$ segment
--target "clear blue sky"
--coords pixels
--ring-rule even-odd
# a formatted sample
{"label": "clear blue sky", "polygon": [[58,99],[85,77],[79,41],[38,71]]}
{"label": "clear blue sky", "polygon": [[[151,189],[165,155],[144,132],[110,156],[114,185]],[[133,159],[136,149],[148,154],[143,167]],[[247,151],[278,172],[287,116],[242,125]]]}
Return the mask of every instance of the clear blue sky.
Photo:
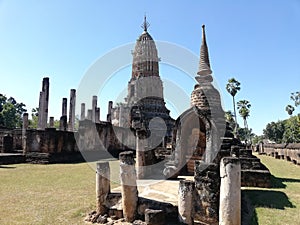
{"label": "clear blue sky", "polygon": [[[207,39],[212,69],[222,95],[225,110],[232,109],[231,97],[224,89],[229,78],[234,77],[241,82],[241,91],[236,95],[237,100],[248,99],[252,105],[249,122],[255,133],[260,134],[267,123],[288,117],[284,107],[291,102],[289,98],[291,92],[300,91],[300,0],[283,0],[222,1],[167,1],[102,1],[98,0],[84,1],[32,1],[0,0],[0,93],[15,97],[17,101],[26,103],[29,113],[33,107],[37,107],[42,78],[46,76],[50,76],[50,96],[49,115],[58,118],[61,113],[61,98],[69,96],[69,88],[77,88],[86,72],[94,62],[106,53],[122,45],[134,42],[142,31],[140,27],[145,12],[151,25],[149,31],[155,40],[166,41],[188,49],[198,56],[201,40],[201,25],[206,24]],[[119,72],[117,83],[101,94],[101,113],[103,120],[107,107],[107,101],[125,88],[130,77],[130,66]],[[176,81],[178,71],[161,66],[161,77]],[[191,93],[194,83],[183,80],[181,84],[187,93]]]}

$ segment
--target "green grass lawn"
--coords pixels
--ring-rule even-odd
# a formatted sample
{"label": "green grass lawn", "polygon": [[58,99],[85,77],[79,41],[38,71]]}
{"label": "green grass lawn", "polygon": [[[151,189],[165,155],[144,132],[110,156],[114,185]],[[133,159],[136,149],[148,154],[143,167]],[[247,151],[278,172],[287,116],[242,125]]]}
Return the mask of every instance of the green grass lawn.
{"label": "green grass lawn", "polygon": [[[83,220],[87,212],[95,210],[95,171],[86,163],[78,164],[60,164],[44,165],[22,164],[4,166],[0,167],[0,225],[35,225],[40,224],[67,225],[84,224]],[[264,164],[269,168],[274,177],[272,181],[275,187],[270,189],[256,188],[247,188],[246,190],[248,197],[255,206],[255,213],[252,225],[300,225],[300,166],[293,165],[292,163],[266,156],[259,156]],[[118,181],[119,171],[118,162],[111,162],[111,176],[113,181]],[[112,188],[118,186],[118,183],[112,182]]]}
{"label": "green grass lawn", "polygon": [[254,206],[255,207],[255,211],[252,225],[300,225],[300,166],[297,166],[290,162],[273,158],[273,157],[261,155],[263,156],[258,156],[261,160],[269,169],[273,176],[272,179],[273,188],[268,189],[262,188],[246,188],[246,192],[248,197]]}
{"label": "green grass lawn", "polygon": [[[58,224],[67,225],[84,224],[83,220],[87,212],[89,212],[95,209],[95,171],[86,163],[78,164],[60,164],[44,165],[22,164],[3,166],[0,167],[0,225],[16,225],[20,224],[24,225],[49,224],[54,225]],[[119,168],[117,162],[111,162],[111,173],[114,180],[118,180],[118,174]],[[112,183],[112,188],[119,185],[115,183]]]}

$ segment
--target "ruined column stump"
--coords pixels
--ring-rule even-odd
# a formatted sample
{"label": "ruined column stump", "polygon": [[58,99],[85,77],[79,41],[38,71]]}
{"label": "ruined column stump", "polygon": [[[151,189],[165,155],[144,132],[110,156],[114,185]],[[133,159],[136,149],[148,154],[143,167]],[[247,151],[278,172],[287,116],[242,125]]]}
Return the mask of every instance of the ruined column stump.
{"label": "ruined column stump", "polygon": [[120,161],[120,177],[121,185],[122,203],[123,213],[124,217],[127,222],[132,222],[135,220],[137,209],[138,197],[138,193],[136,179],[135,162],[133,156],[133,152],[129,151],[125,152],[120,153],[119,157]]}
{"label": "ruined column stump", "polygon": [[144,179],[146,176],[146,172],[145,170],[146,166],[145,149],[145,140],[143,136],[137,132],[136,133],[136,152],[137,170],[137,179]]}
{"label": "ruined column stump", "polygon": [[59,130],[64,131],[68,130],[67,129],[67,116],[61,116],[59,126]]}
{"label": "ruined column stump", "polygon": [[241,172],[240,159],[233,157],[226,157],[221,160],[220,169],[221,184],[220,191],[220,198],[219,225],[241,225]]}
{"label": "ruined column stump", "polygon": [[67,116],[67,98],[63,98],[62,101],[62,116]]}
{"label": "ruined column stump", "polygon": [[49,120],[49,126],[50,128],[54,128],[54,117],[50,117]]}
{"label": "ruined column stump", "polygon": [[96,166],[96,204],[97,208],[96,210],[98,215],[103,215],[107,213],[107,207],[105,206],[107,197],[110,192],[110,171],[109,162],[98,162]]}
{"label": "ruined column stump", "polygon": [[85,103],[81,103],[81,109],[80,120],[84,120],[85,118]]}
{"label": "ruined column stump", "polygon": [[202,161],[195,161],[195,175],[194,175],[196,195],[195,204],[196,202],[195,209],[195,219],[207,224],[214,225],[218,225],[219,221],[219,207],[220,185],[220,181],[219,168],[217,164],[211,163],[206,163]]}
{"label": "ruined column stump", "polygon": [[28,113],[24,113],[23,116],[22,132],[22,144],[23,154],[27,153],[26,152],[26,130],[28,129],[29,123],[28,117]]}
{"label": "ruined column stump", "polygon": [[194,224],[194,220],[193,209],[194,197],[193,199],[195,188],[195,184],[193,181],[187,180],[181,180],[179,184],[178,195],[178,218],[180,223],[182,224],[186,224],[190,225]]}
{"label": "ruined column stump", "polygon": [[74,131],[75,119],[75,114],[76,98],[76,91],[75,89],[71,89],[70,92],[70,97],[69,114],[69,122],[68,127],[69,131]]}

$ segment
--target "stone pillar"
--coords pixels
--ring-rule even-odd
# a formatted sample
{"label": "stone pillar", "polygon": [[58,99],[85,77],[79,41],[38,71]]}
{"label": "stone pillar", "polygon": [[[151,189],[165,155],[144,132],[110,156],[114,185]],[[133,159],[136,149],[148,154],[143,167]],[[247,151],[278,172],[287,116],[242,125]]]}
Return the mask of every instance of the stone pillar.
{"label": "stone pillar", "polygon": [[43,78],[42,87],[42,91],[40,92],[39,103],[38,121],[38,125],[37,129],[42,130],[43,130],[47,127],[48,113],[49,94],[49,79],[50,78],[47,77]]}
{"label": "stone pillar", "polygon": [[28,117],[28,113],[24,113],[23,116],[22,131],[22,144],[23,154],[27,153],[26,152],[26,131],[28,128],[29,122]]}
{"label": "stone pillar", "polygon": [[102,215],[106,214],[107,212],[107,207],[105,206],[107,197],[110,192],[110,171],[109,162],[100,162],[95,166],[97,166],[96,171],[96,196],[97,214]]}
{"label": "stone pillar", "polygon": [[178,218],[180,223],[182,224],[186,224],[190,225],[194,224],[193,205],[194,197],[193,199],[195,188],[195,184],[193,181],[187,180],[181,180],[179,184],[178,195]]}
{"label": "stone pillar", "polygon": [[100,108],[98,107],[96,108],[95,117],[95,121],[96,123],[100,123]]}
{"label": "stone pillar", "polygon": [[26,131],[27,128],[28,130],[29,123],[28,116],[29,114],[28,113],[24,113],[23,116],[23,118],[22,129]]}
{"label": "stone pillar", "polygon": [[219,219],[219,225],[241,225],[241,168],[239,159],[234,157],[226,157],[221,160],[220,169],[221,184],[220,191],[220,198]]}
{"label": "stone pillar", "polygon": [[54,117],[50,117],[49,120],[49,126],[50,128],[54,128]]}
{"label": "stone pillar", "polygon": [[125,152],[123,152],[119,154],[120,164],[120,179],[121,183],[122,203],[123,213],[124,217],[127,222],[132,222],[135,220],[136,212],[137,212],[138,194],[136,179],[135,162],[133,156],[133,152],[129,151]]}
{"label": "stone pillar", "polygon": [[69,131],[74,131],[75,119],[75,112],[76,96],[76,91],[75,89],[71,89],[70,92],[70,99],[69,116],[69,128],[68,126]]}
{"label": "stone pillar", "polygon": [[67,98],[63,98],[62,101],[62,116],[67,116]]}
{"label": "stone pillar", "polygon": [[220,183],[220,177],[218,164],[210,163],[206,163],[202,161],[195,161],[195,173],[194,177],[195,183],[195,188],[197,195],[197,199],[194,201],[198,204],[195,207],[195,219],[208,224],[213,225],[217,225],[219,222],[219,205]]}
{"label": "stone pillar", "polygon": [[67,116],[61,116],[60,121],[60,126],[59,130],[63,131],[67,131]]}
{"label": "stone pillar", "polygon": [[137,131],[136,132],[136,158],[137,164],[136,169],[137,167],[137,179],[144,179],[146,176],[146,166],[145,149],[145,140],[141,132]]}
{"label": "stone pillar", "polygon": [[44,92],[41,91],[40,94],[39,99],[39,103],[38,118],[38,124],[37,129],[39,130],[43,130],[46,128],[42,125],[44,125],[43,121],[44,119],[44,102],[45,96]]}
{"label": "stone pillar", "polygon": [[118,117],[119,122],[119,126],[121,126],[122,127],[124,123],[123,122],[123,105],[121,102],[119,109],[119,119]]}
{"label": "stone pillar", "polygon": [[96,121],[96,115],[97,101],[97,96],[93,96],[92,99],[92,122],[95,123]]}
{"label": "stone pillar", "polygon": [[88,120],[92,120],[92,110],[90,109],[88,109],[87,114],[87,118]]}
{"label": "stone pillar", "polygon": [[49,77],[45,77],[44,79],[43,77],[43,81],[42,92],[44,92],[44,97],[43,112],[44,110],[43,115],[43,129],[45,129],[47,127],[48,115],[49,96],[49,85],[50,87],[49,81]]}
{"label": "stone pillar", "polygon": [[81,114],[80,119],[83,120],[85,119],[85,103],[81,103]]}
{"label": "stone pillar", "polygon": [[108,106],[107,121],[107,122],[111,122],[112,117],[111,112],[112,114],[112,110],[113,102],[111,101],[109,101]]}

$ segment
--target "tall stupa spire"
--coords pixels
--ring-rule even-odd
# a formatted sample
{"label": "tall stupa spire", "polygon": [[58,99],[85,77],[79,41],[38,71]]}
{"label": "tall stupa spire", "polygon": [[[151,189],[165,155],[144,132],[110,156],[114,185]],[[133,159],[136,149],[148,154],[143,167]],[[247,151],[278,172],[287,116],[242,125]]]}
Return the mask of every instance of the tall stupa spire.
{"label": "tall stupa spire", "polygon": [[210,76],[211,78],[212,71],[210,67],[209,56],[208,49],[206,41],[205,29],[205,25],[202,25],[202,42],[200,50],[200,54],[199,71],[196,73],[201,76],[200,77],[204,76],[202,77]]}

